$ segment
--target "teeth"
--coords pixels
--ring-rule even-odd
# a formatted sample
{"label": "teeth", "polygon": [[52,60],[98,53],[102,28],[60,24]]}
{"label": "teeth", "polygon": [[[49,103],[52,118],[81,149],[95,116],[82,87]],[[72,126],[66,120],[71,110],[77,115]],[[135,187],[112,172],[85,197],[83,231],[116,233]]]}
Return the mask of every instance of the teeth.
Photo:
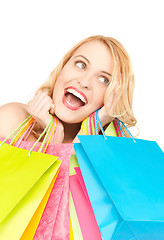
{"label": "teeth", "polygon": [[66,90],[68,91],[66,92],[68,92],[79,98],[80,100],[86,104],[86,99],[83,97],[85,96],[83,96],[78,92],[75,90],[71,88]]}

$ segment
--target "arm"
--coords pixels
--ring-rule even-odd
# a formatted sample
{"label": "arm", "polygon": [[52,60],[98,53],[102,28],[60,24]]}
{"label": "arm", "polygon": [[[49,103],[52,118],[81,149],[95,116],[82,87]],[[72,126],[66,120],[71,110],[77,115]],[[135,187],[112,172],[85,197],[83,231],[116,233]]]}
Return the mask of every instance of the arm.
{"label": "arm", "polygon": [[29,115],[26,111],[25,109],[25,105],[21,103],[17,103],[13,102],[14,103],[9,103],[1,106],[0,109],[0,137],[6,138],[7,137],[25,120]]}
{"label": "arm", "polygon": [[[14,103],[10,103],[0,106],[0,137],[5,138],[9,136],[26,118],[30,115],[32,114],[27,111],[27,105],[25,104],[13,102]],[[63,127],[59,122],[58,131],[58,132],[55,138],[55,143],[61,143],[63,140],[64,132]],[[31,132],[27,140],[30,141],[36,141],[37,139],[32,132]]]}

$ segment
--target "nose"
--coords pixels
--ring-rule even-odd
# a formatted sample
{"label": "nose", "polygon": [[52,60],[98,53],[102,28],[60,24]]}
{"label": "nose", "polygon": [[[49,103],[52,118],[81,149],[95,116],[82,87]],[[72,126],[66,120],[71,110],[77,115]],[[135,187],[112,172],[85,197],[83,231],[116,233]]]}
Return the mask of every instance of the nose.
{"label": "nose", "polygon": [[88,89],[92,88],[91,87],[92,82],[92,78],[89,74],[85,74],[79,78],[78,77],[78,81],[81,86],[82,87]]}

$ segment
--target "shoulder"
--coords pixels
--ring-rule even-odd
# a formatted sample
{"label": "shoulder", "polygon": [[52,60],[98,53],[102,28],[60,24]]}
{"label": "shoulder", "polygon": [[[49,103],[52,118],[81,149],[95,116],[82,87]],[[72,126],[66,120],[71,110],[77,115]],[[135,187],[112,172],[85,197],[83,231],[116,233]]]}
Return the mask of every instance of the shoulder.
{"label": "shoulder", "polygon": [[0,109],[0,137],[4,137],[4,138],[10,135],[20,124],[21,123],[29,116],[29,114],[26,110],[26,104],[20,103],[12,102],[1,106]]}

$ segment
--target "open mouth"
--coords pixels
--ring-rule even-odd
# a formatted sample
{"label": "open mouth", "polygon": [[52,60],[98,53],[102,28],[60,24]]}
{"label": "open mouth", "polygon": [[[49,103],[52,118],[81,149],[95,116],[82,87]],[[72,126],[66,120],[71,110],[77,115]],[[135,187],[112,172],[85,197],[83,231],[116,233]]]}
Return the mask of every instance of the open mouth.
{"label": "open mouth", "polygon": [[76,110],[86,105],[87,103],[87,99],[85,95],[74,88],[72,87],[65,89],[63,100],[63,102],[66,106],[72,110]]}

